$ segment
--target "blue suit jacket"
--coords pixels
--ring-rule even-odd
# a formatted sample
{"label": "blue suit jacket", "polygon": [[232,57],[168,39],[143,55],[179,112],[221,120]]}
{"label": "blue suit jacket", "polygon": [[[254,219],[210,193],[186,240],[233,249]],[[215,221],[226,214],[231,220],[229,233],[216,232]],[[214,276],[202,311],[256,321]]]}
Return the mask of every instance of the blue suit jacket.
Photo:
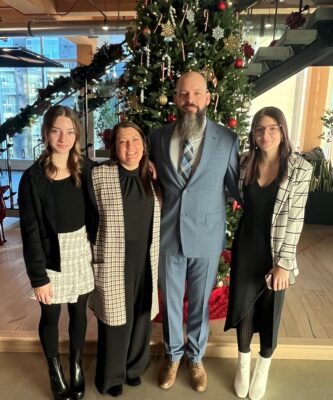
{"label": "blue suit jacket", "polygon": [[170,143],[175,124],[171,124],[156,130],[149,135],[150,157],[157,167],[158,180],[162,190],[163,200],[161,226],[161,242],[160,253],[167,255],[178,254],[180,248],[187,258],[199,258],[211,256],[215,257],[217,253],[223,250],[225,242],[225,195],[224,190],[225,184],[233,196],[237,198],[238,194],[237,188],[239,164],[238,147],[238,137],[234,132],[207,119],[206,132],[201,158],[186,187],[182,188],[177,172],[171,161],[170,154]]}

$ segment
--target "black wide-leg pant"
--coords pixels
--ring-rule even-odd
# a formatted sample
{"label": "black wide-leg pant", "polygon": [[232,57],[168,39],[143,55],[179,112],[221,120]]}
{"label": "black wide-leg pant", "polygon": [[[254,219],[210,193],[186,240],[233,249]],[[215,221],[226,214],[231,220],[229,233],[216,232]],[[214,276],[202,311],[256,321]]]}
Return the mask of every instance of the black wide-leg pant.
{"label": "black wide-leg pant", "polygon": [[100,393],[106,393],[110,387],[125,383],[127,378],[133,378],[142,375],[148,366],[150,354],[149,347],[151,332],[151,303],[152,293],[151,268],[147,256],[148,252],[146,243],[142,241],[126,242],[125,267],[125,287],[126,309],[126,324],[121,326],[108,326],[98,319],[98,334],[97,359],[95,383],[97,388]]}

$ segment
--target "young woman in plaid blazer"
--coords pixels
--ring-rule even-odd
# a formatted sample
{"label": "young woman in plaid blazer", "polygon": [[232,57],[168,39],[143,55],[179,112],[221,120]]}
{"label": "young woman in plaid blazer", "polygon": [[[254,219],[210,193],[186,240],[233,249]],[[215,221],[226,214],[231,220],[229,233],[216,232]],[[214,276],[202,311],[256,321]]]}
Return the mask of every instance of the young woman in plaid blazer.
{"label": "young woman in plaid blazer", "polygon": [[[241,157],[241,165],[239,189],[244,202],[244,211],[233,244],[229,303],[225,329],[236,328],[238,345],[238,365],[234,386],[237,396],[243,398],[248,396],[252,400],[258,400],[264,397],[271,358],[277,344],[277,337],[285,291],[299,273],[296,262],[296,248],[303,225],[304,211],[313,167],[302,158],[292,152],[286,120],[282,111],[274,107],[265,107],[256,113],[253,119],[249,137],[250,151]],[[250,345],[254,332],[259,332],[260,349],[254,373],[250,383],[250,364],[251,358]]]}
{"label": "young woman in plaid blazer", "polygon": [[90,305],[98,320],[98,346],[95,385],[100,392],[116,396],[122,395],[124,382],[133,387],[141,384],[140,377],[148,366],[151,322],[158,312],[157,274],[159,250],[160,209],[158,188],[152,183],[148,167],[149,162],[145,137],[141,129],[132,122],[123,122],[114,127],[110,143],[111,161],[92,169],[92,177],[99,215],[99,226],[96,243],[93,249],[95,288],[90,299]]}

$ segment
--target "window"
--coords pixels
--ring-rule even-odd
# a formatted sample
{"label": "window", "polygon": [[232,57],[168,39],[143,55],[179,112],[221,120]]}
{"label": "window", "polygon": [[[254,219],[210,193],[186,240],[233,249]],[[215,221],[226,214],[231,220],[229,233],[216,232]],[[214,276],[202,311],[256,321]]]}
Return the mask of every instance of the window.
{"label": "window", "polygon": [[45,56],[51,59],[59,59],[59,38],[55,37],[47,37],[43,38],[43,52]]}
{"label": "window", "polygon": [[2,72],[4,73],[0,73],[0,90],[1,94],[15,94],[16,92],[15,72]]}

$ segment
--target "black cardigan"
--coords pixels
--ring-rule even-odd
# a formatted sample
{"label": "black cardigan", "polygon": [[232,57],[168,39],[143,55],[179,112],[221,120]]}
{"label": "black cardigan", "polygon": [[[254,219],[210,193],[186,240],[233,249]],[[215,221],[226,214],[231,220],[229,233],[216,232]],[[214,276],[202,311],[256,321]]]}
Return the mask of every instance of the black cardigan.
{"label": "black cardigan", "polygon": [[[39,287],[49,283],[49,279],[47,275],[46,268],[59,272],[61,263],[60,256],[59,242],[56,230],[55,207],[52,194],[51,182],[45,175],[44,170],[37,161],[24,172],[20,181],[18,195],[18,200],[20,216],[20,223],[23,246],[23,253],[27,271],[32,287]],[[95,163],[85,157],[82,171],[81,182],[85,197],[87,199],[85,221],[89,240],[95,244],[99,218],[91,180],[90,170]]]}

